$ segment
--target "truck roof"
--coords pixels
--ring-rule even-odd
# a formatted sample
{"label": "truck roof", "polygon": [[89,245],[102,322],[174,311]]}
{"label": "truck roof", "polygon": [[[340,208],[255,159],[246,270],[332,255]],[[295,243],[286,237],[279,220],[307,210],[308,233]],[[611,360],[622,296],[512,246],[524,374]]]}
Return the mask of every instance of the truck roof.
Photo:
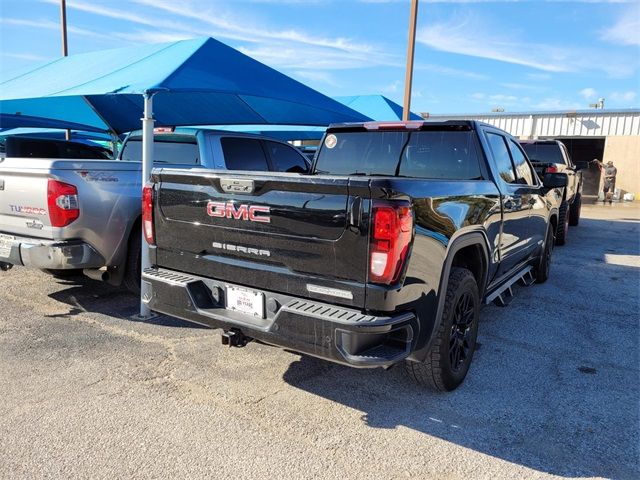
{"label": "truck roof", "polygon": [[392,130],[400,129],[413,130],[427,130],[435,128],[446,128],[470,130],[475,129],[479,122],[472,120],[453,120],[439,121],[420,120],[416,121],[375,121],[367,122],[345,123],[331,124],[326,131],[339,131],[343,130],[356,131],[365,130],[370,131],[391,129]]}

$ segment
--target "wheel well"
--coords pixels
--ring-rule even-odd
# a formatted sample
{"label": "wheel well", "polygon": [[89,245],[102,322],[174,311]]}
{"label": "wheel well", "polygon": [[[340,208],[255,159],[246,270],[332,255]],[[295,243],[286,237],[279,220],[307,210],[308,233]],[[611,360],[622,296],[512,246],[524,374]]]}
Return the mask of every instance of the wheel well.
{"label": "wheel well", "polygon": [[142,226],[142,220],[141,216],[138,216],[132,223],[132,225],[127,238],[127,245],[131,241],[132,235],[137,234],[135,233],[140,234]]}
{"label": "wheel well", "polygon": [[451,266],[465,268],[472,272],[476,280],[481,295],[484,290],[485,274],[487,268],[486,261],[486,256],[480,244],[473,244],[462,248],[455,253]]}

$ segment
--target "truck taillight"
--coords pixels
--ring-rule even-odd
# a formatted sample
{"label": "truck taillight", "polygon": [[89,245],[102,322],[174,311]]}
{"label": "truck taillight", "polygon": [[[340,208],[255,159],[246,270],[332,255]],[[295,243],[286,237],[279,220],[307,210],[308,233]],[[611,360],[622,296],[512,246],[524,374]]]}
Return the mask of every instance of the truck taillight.
{"label": "truck taillight", "polygon": [[153,213],[153,187],[150,183],[144,186],[142,196],[142,224],[144,236],[149,245],[154,245],[155,241],[154,236]]}
{"label": "truck taillight", "polygon": [[374,283],[392,284],[398,281],[406,259],[413,233],[413,219],[411,207],[408,202],[382,202],[374,201],[372,207],[372,225],[370,255],[370,280]]}
{"label": "truck taillight", "polygon": [[80,213],[77,188],[73,185],[51,179],[49,179],[47,189],[47,200],[50,222],[52,227],[63,227],[69,225],[79,217]]}
{"label": "truck taillight", "polygon": [[549,166],[545,169],[545,173],[558,173],[558,168],[555,166]]}

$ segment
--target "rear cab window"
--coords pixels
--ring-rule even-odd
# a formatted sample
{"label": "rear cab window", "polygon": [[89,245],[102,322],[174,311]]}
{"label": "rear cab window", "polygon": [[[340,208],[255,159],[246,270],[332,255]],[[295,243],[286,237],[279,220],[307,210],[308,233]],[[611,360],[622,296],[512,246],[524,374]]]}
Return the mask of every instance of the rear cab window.
{"label": "rear cab window", "polygon": [[259,139],[255,139],[238,137],[224,137],[220,139],[226,167],[229,170],[260,171],[267,171],[269,170],[266,156]]}
{"label": "rear cab window", "polygon": [[529,143],[523,142],[521,145],[528,157],[533,162],[549,163],[560,164],[566,164],[565,158],[560,146],[555,143]]}
{"label": "rear cab window", "polygon": [[414,178],[465,180],[476,180],[482,178],[476,136],[474,131],[442,128],[413,131],[348,131],[337,130],[328,132],[317,156],[315,171],[320,174],[343,175],[399,176]]}
{"label": "rear cab window", "polygon": [[[154,149],[153,151],[154,163],[159,163],[187,165],[200,165],[200,153],[196,137],[192,135],[171,134],[169,135],[154,135]],[[139,137],[131,137],[125,142],[120,159],[124,161],[142,162],[142,139]]]}

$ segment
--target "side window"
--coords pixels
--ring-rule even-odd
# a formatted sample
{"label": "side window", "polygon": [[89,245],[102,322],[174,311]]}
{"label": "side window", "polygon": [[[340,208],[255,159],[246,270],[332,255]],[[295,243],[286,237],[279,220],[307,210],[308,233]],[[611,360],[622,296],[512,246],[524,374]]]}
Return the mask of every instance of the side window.
{"label": "side window", "polygon": [[504,137],[498,134],[487,132],[486,136],[489,142],[499,174],[504,181],[508,183],[517,183],[511,158]]}
{"label": "side window", "polygon": [[513,140],[509,140],[509,144],[512,156],[513,162],[515,166],[517,177],[517,183],[529,185],[536,185],[529,163],[527,161],[526,157],[518,145]]}
{"label": "side window", "polygon": [[221,143],[227,169],[232,170],[261,171],[265,171],[269,170],[266,158],[259,139],[223,137]]}
{"label": "side window", "polygon": [[301,153],[300,153],[292,147],[281,143],[270,141],[265,141],[264,143],[269,154],[274,171],[281,172],[285,172],[304,173],[308,171],[308,166]]}

